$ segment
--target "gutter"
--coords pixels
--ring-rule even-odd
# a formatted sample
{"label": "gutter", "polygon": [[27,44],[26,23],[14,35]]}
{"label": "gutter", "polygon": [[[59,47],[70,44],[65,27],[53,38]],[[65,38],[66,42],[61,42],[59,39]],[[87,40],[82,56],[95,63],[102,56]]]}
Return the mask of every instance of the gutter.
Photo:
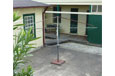
{"label": "gutter", "polygon": [[43,27],[42,31],[43,29],[43,46],[45,46],[45,28],[44,19],[45,13],[48,8],[49,7],[46,7],[43,12],[42,15],[42,19],[43,23],[42,21]]}

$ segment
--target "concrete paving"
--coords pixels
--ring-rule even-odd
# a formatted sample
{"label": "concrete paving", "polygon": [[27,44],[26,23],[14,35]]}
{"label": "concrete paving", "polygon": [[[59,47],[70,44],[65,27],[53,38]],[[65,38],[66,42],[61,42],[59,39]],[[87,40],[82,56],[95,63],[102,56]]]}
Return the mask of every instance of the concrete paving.
{"label": "concrete paving", "polygon": [[[78,43],[87,44],[88,45],[99,46],[102,47],[100,46],[102,45],[98,44],[89,43],[85,37],[76,35],[60,34],[59,41],[61,43],[71,42]],[[57,42],[56,38],[56,34],[54,33],[46,33],[45,36],[46,37],[45,40],[45,44],[48,45],[55,45]]]}
{"label": "concrete paving", "polygon": [[[66,62],[66,63],[60,66],[54,65],[55,64],[50,64],[50,62],[54,60],[55,58],[56,60],[56,46],[47,46],[49,47],[45,47],[35,51],[36,52],[31,53],[34,55],[31,57],[26,58],[28,59],[32,62],[30,62],[26,65],[31,64],[34,70],[34,76],[101,76],[102,62],[101,55],[87,53],[85,52],[76,51],[80,49],[73,50],[66,48],[66,49],[61,47],[59,48],[60,52],[60,59],[65,60]],[[72,46],[67,46],[70,47]]]}
{"label": "concrete paving", "polygon": [[[97,54],[98,55],[102,55],[102,47],[91,46],[83,44],[75,43],[70,42],[66,43],[60,44],[60,47],[63,48],[71,50],[78,51],[86,53]],[[68,46],[69,46],[69,47],[68,48]]]}
{"label": "concrete paving", "polygon": [[[59,36],[60,42],[64,42],[65,40],[65,42],[69,41],[80,42],[87,43],[88,42],[84,37],[75,35],[61,34],[60,33],[60,38]],[[55,42],[56,44],[56,38],[57,38],[55,33],[47,33],[46,35],[45,33],[46,40],[46,44],[51,44]]]}

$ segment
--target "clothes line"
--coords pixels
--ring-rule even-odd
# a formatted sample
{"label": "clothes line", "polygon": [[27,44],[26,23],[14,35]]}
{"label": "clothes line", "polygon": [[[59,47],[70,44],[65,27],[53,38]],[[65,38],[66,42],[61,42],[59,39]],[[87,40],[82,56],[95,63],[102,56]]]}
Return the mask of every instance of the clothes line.
{"label": "clothes line", "polygon": [[53,14],[51,13],[55,14],[53,13],[58,14],[75,14],[88,15],[102,15],[102,13],[100,12],[90,12],[92,13],[88,12],[73,12],[61,11],[62,12],[58,11],[47,11],[44,13],[48,13]]}
{"label": "clothes line", "polygon": [[[80,22],[80,21],[67,18],[63,17],[58,17],[66,20],[74,21],[72,22],[77,22],[83,24],[85,24],[86,26],[86,24],[90,26],[94,26],[95,28],[95,25],[86,23],[84,22]],[[36,23],[40,23],[44,21],[48,21],[50,19],[47,19],[43,20],[35,22]],[[23,19],[22,19],[20,20],[19,20],[13,23],[15,23],[23,22]],[[58,18],[56,17],[50,17],[53,18]],[[54,24],[56,23],[51,23]]]}

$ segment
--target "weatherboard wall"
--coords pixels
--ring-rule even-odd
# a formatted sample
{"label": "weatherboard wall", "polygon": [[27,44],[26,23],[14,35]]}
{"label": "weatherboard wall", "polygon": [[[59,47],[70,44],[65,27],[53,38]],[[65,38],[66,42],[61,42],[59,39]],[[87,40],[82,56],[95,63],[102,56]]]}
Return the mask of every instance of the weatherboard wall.
{"label": "weatherboard wall", "polygon": [[[80,35],[84,36],[86,33],[86,21],[87,15],[78,15],[78,22],[77,27],[78,25],[77,29],[77,33],[73,33],[76,35]],[[69,34],[73,34],[71,33],[70,32],[70,25],[71,19],[70,21],[71,17],[70,14],[62,14],[61,16],[70,20],[61,19],[60,27],[61,29],[61,33]],[[89,6],[84,6],[86,5],[82,6],[84,5],[80,6],[81,5],[77,6],[79,5],[74,6],[76,5],[72,6],[74,5],[70,6],[69,5],[67,6],[59,6],[61,7],[61,11],[71,12],[71,8],[78,8],[78,12],[87,12],[87,11],[89,8]],[[54,14],[46,14],[45,18],[47,19],[45,22],[46,27],[48,23],[49,24],[57,24],[53,22],[53,17],[52,19],[53,15]],[[53,11],[53,9],[51,6],[50,9],[49,7],[47,11]]]}
{"label": "weatherboard wall", "polygon": [[[18,12],[18,15],[22,17],[17,21],[13,24],[17,24],[20,23],[18,24],[23,23],[23,14],[30,14],[34,13],[35,15],[35,24],[36,30],[35,28],[36,32],[36,37],[41,37],[41,38],[32,42],[33,43],[37,44],[34,46],[39,47],[43,46],[43,32],[42,28],[43,28],[42,22],[39,21],[42,21],[42,13],[44,9],[42,8],[18,8],[13,10],[15,11],[13,12]],[[16,31],[15,29],[14,34],[18,34],[20,31],[20,29],[17,30]],[[19,28],[23,28],[25,27],[21,27]]]}

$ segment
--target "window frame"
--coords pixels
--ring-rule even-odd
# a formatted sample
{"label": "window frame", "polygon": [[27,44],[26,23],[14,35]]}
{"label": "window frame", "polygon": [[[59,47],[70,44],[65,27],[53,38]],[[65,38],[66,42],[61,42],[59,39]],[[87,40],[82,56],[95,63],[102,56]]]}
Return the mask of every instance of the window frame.
{"label": "window frame", "polygon": [[[33,19],[34,23],[34,24],[33,28],[34,26],[33,30],[34,28],[34,32],[33,35],[34,33],[34,38],[36,38],[36,28],[35,30],[36,26],[35,23],[36,25],[35,20],[35,13],[30,13],[32,14],[23,14],[23,24],[25,24],[24,17],[27,16],[33,16],[34,21]],[[25,27],[24,25],[24,30],[26,30]]]}
{"label": "window frame", "polygon": [[[102,5],[95,5],[91,5],[91,12],[99,12],[99,6],[101,6],[101,7],[102,8],[102,6]],[[96,6],[96,11],[93,11],[93,7]],[[102,11],[102,9],[101,9],[101,13]]]}

